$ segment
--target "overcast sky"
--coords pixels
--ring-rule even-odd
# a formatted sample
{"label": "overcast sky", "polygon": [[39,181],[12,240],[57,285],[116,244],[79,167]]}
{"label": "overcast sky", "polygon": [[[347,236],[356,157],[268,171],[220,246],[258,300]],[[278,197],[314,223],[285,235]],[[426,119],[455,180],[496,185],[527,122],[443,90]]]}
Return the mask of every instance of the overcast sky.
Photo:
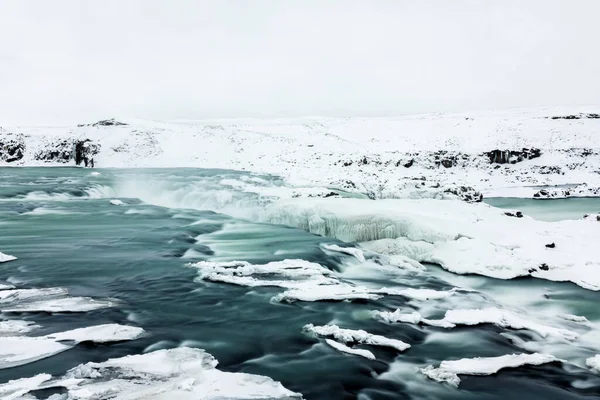
{"label": "overcast sky", "polygon": [[390,0],[338,1],[316,0],[216,0],[212,1],[142,0],[63,1],[0,0],[0,124],[23,124],[87,122],[113,116],[161,119],[196,119],[218,117],[276,117],[314,115],[335,116],[386,116],[420,112],[563,105],[600,104],[600,1],[596,0]]}

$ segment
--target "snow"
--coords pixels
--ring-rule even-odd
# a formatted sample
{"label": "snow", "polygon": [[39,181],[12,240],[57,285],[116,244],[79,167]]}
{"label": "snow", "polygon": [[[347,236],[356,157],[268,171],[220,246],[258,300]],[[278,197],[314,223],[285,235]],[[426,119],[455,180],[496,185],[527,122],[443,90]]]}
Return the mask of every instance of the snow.
{"label": "snow", "polygon": [[443,361],[437,369],[431,366],[421,369],[421,372],[431,379],[441,382],[446,382],[453,386],[459,387],[460,379],[457,375],[492,375],[505,368],[514,368],[525,365],[539,365],[559,361],[554,356],[536,353],[533,354],[513,354],[496,357],[482,358],[468,358],[452,361]]}
{"label": "snow", "polygon": [[63,377],[56,379],[49,379],[48,375],[39,375],[28,380],[13,381],[0,386],[0,393],[20,390],[24,394],[37,389],[64,388],[68,398],[87,400],[111,398],[120,399],[177,399],[181,400],[258,399],[301,399],[302,396],[287,389],[280,383],[264,376],[241,373],[222,372],[216,368],[218,362],[204,350],[182,347],[168,350],[159,350],[151,353],[114,358],[101,363],[88,362],[71,369]]}
{"label": "snow", "polygon": [[110,202],[111,205],[120,206],[127,204],[122,201],[118,199],[114,199],[110,200]]}
{"label": "snow", "polygon": [[586,365],[596,372],[600,373],[600,355],[596,355],[596,356],[588,358],[586,361]]}
{"label": "snow", "polygon": [[347,353],[349,354],[356,355],[372,360],[376,359],[375,355],[371,352],[367,350],[363,349],[357,349],[349,347],[342,343],[340,343],[330,339],[325,339],[325,343],[331,347],[341,352]]}
{"label": "snow", "polygon": [[[15,127],[3,125],[0,140],[12,138],[24,141],[24,158],[8,165],[48,165],[47,161],[35,160],[35,154],[58,147],[62,140],[73,141],[88,139],[100,146],[98,154],[93,157],[97,167],[183,167],[224,168],[280,175],[290,183],[366,192],[378,197],[433,198],[453,197],[443,191],[448,186],[470,186],[484,192],[493,190],[500,195],[504,188],[588,182],[589,186],[600,187],[600,177],[595,173],[600,157],[597,153],[600,128],[597,119],[584,118],[571,120],[555,119],[551,117],[598,112],[592,107],[565,107],[442,114],[409,115],[395,118],[317,118],[208,120],[193,122],[166,122],[128,119],[123,121],[129,125],[109,126]],[[541,148],[541,157],[512,164],[492,164],[486,152],[497,150],[520,150],[524,148]],[[447,167],[441,164],[441,157],[451,160]]]}
{"label": "snow", "polygon": [[286,302],[291,303],[297,301],[309,302],[322,301],[364,300],[376,300],[382,297],[377,291],[362,287],[356,287],[349,284],[340,284],[336,285],[324,285],[305,288],[295,289],[288,290],[273,297],[273,301],[278,302]]}
{"label": "snow", "polygon": [[[13,336],[11,337],[0,337],[0,369],[9,368],[30,363],[45,358],[49,357],[72,348],[75,344],[87,341],[98,343],[105,343],[139,339],[145,331],[141,328],[112,324],[107,324],[83,328],[36,337]],[[70,343],[60,343],[65,341]]]}
{"label": "snow", "polygon": [[338,245],[332,244],[323,244],[320,246],[326,250],[335,252],[339,252],[347,254],[354,256],[357,260],[361,262],[365,262],[364,252],[360,249],[352,247],[342,247]]}
{"label": "snow", "polygon": [[[373,252],[394,256],[401,255],[419,262],[435,263],[452,272],[460,274],[474,273],[500,279],[510,279],[522,276],[529,276],[556,281],[570,281],[588,290],[600,290],[600,252],[591,251],[596,245],[595,240],[600,234],[600,224],[579,220],[551,222],[538,221],[527,217],[513,218],[504,215],[504,211],[484,204],[470,204],[460,201],[393,199],[373,201],[365,199],[339,198],[281,200],[267,208],[261,219],[266,222],[297,227],[315,234],[330,236],[348,242],[367,242],[362,245]],[[547,243],[557,243],[554,249],[545,248]]]}
{"label": "snow", "polygon": [[333,337],[336,341],[344,343],[357,343],[369,345],[389,347],[401,352],[411,347],[410,345],[400,340],[387,338],[383,336],[371,334],[363,330],[359,330],[343,329],[336,325],[316,326],[312,324],[306,324],[303,329],[318,336],[329,337]]}
{"label": "snow", "polygon": [[16,257],[2,253],[1,251],[0,253],[0,263],[2,263],[12,261],[17,259]]}

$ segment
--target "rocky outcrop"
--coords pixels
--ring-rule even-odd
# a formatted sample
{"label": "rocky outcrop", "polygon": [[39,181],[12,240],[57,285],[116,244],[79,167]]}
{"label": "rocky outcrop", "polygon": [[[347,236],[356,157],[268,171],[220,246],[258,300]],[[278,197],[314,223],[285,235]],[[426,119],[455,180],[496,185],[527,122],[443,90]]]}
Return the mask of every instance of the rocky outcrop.
{"label": "rocky outcrop", "polygon": [[69,163],[72,159],[73,148],[73,144],[72,140],[66,139],[58,139],[52,142],[51,142],[43,149],[34,154],[34,159],[38,161],[52,162],[61,163]]}
{"label": "rocky outcrop", "polygon": [[489,159],[490,163],[501,164],[515,164],[522,161],[537,158],[541,156],[541,150],[534,148],[529,149],[524,147],[522,150],[493,150],[484,154]]}
{"label": "rocky outcrop", "polygon": [[94,167],[94,157],[99,153],[100,149],[100,145],[92,142],[90,139],[86,139],[75,142],[74,151],[75,161],[76,165],[81,165],[82,163],[87,167]]}
{"label": "rocky outcrop", "polygon": [[0,138],[0,161],[10,163],[18,161],[22,159],[24,155],[25,149],[25,144],[22,135],[18,135],[8,134]]}
{"label": "rocky outcrop", "polygon": [[97,155],[100,149],[100,145],[92,142],[90,139],[79,140],[75,139],[58,139],[53,142],[49,143],[44,149],[39,151],[34,155],[34,159],[39,161],[59,163],[65,164],[74,162],[77,165],[82,165],[92,167],[94,166],[94,156]]}
{"label": "rocky outcrop", "polygon": [[567,188],[552,188],[542,189],[535,193],[534,192],[533,199],[553,199],[558,198],[581,197],[600,197],[600,187],[591,187],[586,184],[583,184],[578,186]]}
{"label": "rocky outcrop", "polygon": [[582,113],[578,114],[574,114],[561,116],[558,116],[546,117],[554,120],[563,119],[568,120],[589,119],[600,119],[600,114],[596,113]]}
{"label": "rocky outcrop", "polygon": [[113,118],[114,119],[103,120],[90,124],[80,124],[76,126],[81,127],[98,127],[117,126],[126,126],[129,124],[117,121]]}
{"label": "rocky outcrop", "polygon": [[455,195],[460,199],[464,201],[472,203],[477,202],[483,202],[483,195],[472,187],[460,186],[455,186],[457,187],[452,187],[444,189],[444,193],[449,194]]}

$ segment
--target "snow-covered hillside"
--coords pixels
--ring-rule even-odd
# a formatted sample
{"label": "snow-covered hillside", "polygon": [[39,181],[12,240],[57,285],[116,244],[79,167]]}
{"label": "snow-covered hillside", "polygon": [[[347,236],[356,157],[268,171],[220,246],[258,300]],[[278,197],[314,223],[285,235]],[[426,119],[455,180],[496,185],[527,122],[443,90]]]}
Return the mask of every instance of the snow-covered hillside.
{"label": "snow-covered hillside", "polygon": [[[323,186],[366,193],[373,198],[458,196],[471,201],[480,200],[477,190],[485,195],[504,195],[530,197],[554,197],[600,195],[600,106],[568,109],[536,109],[440,115],[434,114],[387,118],[327,118],[214,120],[197,122],[161,122],[142,120],[109,120],[69,127],[4,127],[0,129],[0,165],[93,165],[97,167],[195,167],[245,170],[280,175],[291,184]],[[540,191],[545,185],[573,185],[577,186]]]}

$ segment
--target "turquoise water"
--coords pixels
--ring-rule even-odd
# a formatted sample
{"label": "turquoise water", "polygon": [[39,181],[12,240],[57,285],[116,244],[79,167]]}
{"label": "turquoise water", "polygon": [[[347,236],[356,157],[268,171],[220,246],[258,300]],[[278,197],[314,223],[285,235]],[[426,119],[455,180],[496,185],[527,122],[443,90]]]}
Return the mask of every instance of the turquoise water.
{"label": "turquoise water", "polygon": [[571,219],[580,219],[586,214],[600,214],[600,198],[573,198],[545,200],[540,200],[517,198],[488,198],[484,200],[486,203],[496,207],[514,210],[521,210],[523,214],[528,215],[536,219],[546,221],[555,221]]}
{"label": "turquoise water", "polygon": [[[83,343],[71,350],[23,366],[0,370],[0,383],[41,373],[59,375],[81,363],[180,346],[201,347],[216,357],[222,370],[267,375],[308,399],[481,399],[574,399],[595,397],[600,391],[600,379],[584,368],[566,370],[558,364],[507,370],[489,377],[464,377],[459,390],[425,379],[417,368],[455,358],[500,355],[523,351],[501,335],[501,329],[486,325],[449,330],[405,324],[383,324],[368,317],[370,310],[433,309],[439,314],[456,305],[458,300],[417,303],[401,296],[387,296],[375,301],[363,301],[274,303],[271,298],[283,290],[269,287],[245,287],[197,280],[197,270],[185,266],[188,262],[204,260],[243,260],[258,264],[294,258],[315,262],[339,274],[344,279],[361,285],[426,288],[444,290],[458,284],[481,291],[481,302],[497,301],[518,301],[534,310],[558,309],[599,321],[598,294],[571,285],[528,279],[504,281],[472,276],[459,277],[432,266],[422,275],[382,268],[376,260],[360,266],[351,256],[323,252],[322,243],[346,244],[291,228],[251,222],[251,217],[271,198],[229,187],[222,181],[254,182],[265,187],[279,187],[284,184],[278,178],[231,171],[186,169],[166,170],[97,170],[101,175],[90,175],[90,170],[70,168],[0,168],[0,251],[19,257],[16,261],[0,264],[0,280],[23,288],[66,287],[73,296],[119,299],[116,307],[83,313],[6,313],[2,318],[32,320],[43,327],[34,335],[39,335],[103,323],[118,323],[143,327],[150,335],[137,340],[105,345]],[[337,352],[319,340],[302,332],[304,324],[323,325],[332,322],[349,329],[362,329],[412,344],[410,349],[402,353],[381,347],[369,348],[378,358],[374,361]],[[111,206],[109,199],[120,198],[127,206]],[[573,382],[588,382],[583,387]]]}

